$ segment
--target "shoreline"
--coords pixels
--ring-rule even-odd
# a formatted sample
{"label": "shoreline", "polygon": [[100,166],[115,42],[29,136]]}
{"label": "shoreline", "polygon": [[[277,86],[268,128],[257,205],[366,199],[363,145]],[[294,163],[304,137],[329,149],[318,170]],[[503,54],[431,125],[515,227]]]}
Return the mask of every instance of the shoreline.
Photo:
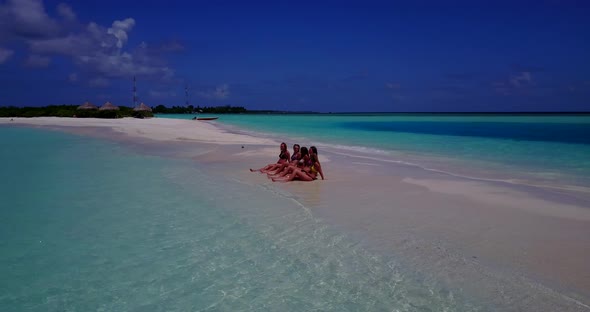
{"label": "shoreline", "polygon": [[159,141],[191,141],[203,143],[228,144],[255,144],[270,145],[279,144],[271,140],[243,135],[238,135],[222,131],[213,125],[203,122],[198,122],[190,120],[182,120],[162,118],[139,119],[133,118],[111,119],[85,118],[41,117],[34,118],[0,118],[0,125],[18,125],[44,127],[100,128],[109,128],[118,133],[132,137],[136,137]]}
{"label": "shoreline", "polygon": [[[544,196],[534,190],[482,181],[476,182],[460,177],[451,177],[443,173],[429,172],[403,164],[392,164],[372,159],[357,161],[353,157],[320,148],[320,158],[326,169],[327,180],[309,183],[297,182],[281,184],[271,182],[263,175],[251,173],[246,169],[274,161],[278,144],[275,140],[228,132],[214,125],[186,120],[160,118],[136,120],[132,119],[81,119],[48,117],[44,118],[15,118],[13,122],[6,118],[0,118],[0,125],[9,126],[13,125],[50,128],[124,142],[135,142],[140,146],[153,144],[152,153],[164,153],[156,147],[168,144],[173,148],[179,148],[175,156],[207,164],[210,171],[278,189],[289,193],[311,211],[314,216],[367,242],[367,246],[381,254],[402,254],[408,265],[415,265],[425,273],[454,286],[471,285],[484,281],[482,275],[492,279],[478,295],[485,298],[495,293],[499,305],[505,298],[500,297],[505,290],[522,292],[519,296],[535,293],[536,286],[541,289],[535,302],[528,302],[527,309],[537,307],[585,311],[590,311],[590,273],[585,273],[590,256],[590,207],[585,205],[586,201],[568,201],[558,195]],[[197,144],[207,144],[207,152],[196,155],[191,151]],[[445,263],[445,270],[441,269],[440,263]],[[105,133],[95,133],[103,128]],[[517,276],[512,281],[510,274]]]}

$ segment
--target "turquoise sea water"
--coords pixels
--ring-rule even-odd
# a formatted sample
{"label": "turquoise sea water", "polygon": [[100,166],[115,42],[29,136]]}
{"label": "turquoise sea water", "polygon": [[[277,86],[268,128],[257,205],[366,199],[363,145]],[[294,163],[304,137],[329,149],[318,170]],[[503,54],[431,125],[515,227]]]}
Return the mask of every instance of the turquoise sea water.
{"label": "turquoise sea water", "polygon": [[37,129],[0,127],[1,150],[0,160],[4,165],[0,179],[0,277],[0,311],[320,311],[481,311],[472,302],[456,293],[399,266],[397,260],[368,253],[356,242],[312,217],[307,210],[287,195],[268,187],[213,174],[197,162],[184,159],[166,158],[97,139]]}
{"label": "turquoise sea water", "polygon": [[[383,159],[409,163],[428,168],[476,178],[494,179],[560,188],[568,188],[589,191],[590,183],[590,115],[431,115],[391,114],[306,114],[300,115],[221,115],[216,124],[255,132],[259,135],[271,135],[277,138],[292,138],[303,145],[315,144],[322,148],[336,147],[340,150],[361,151]],[[190,119],[190,115],[163,115],[159,117]]]}
{"label": "turquoise sea water", "polygon": [[[316,218],[290,195],[270,186],[217,174],[211,167],[190,159],[174,158],[118,143],[46,130],[15,127],[0,127],[0,161],[5,165],[0,174],[0,311],[313,311],[477,311],[498,310],[489,302],[475,302],[464,293],[421,275],[418,268],[404,267],[394,253],[383,255],[368,252],[361,243]],[[589,168],[588,117],[536,117],[348,115],[222,115],[216,124],[234,131],[251,132],[275,138],[286,137],[336,152],[349,152],[392,161],[400,161],[482,177],[522,180],[541,184],[588,187]],[[528,296],[520,301],[524,308],[537,299]],[[182,115],[165,117],[190,118]]]}

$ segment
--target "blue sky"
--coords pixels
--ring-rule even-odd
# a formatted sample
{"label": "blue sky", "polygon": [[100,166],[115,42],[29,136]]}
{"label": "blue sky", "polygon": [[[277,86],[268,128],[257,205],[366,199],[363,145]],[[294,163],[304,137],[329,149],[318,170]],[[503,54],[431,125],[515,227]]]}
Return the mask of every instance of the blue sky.
{"label": "blue sky", "polygon": [[137,75],[138,97],[148,105],[185,105],[184,86],[189,85],[191,104],[203,106],[232,105],[255,109],[332,112],[371,111],[377,112],[478,111],[590,111],[590,4],[585,1],[521,1],[409,2],[298,2],[162,1],[104,1],[89,3],[78,1],[0,0],[0,105],[37,106],[56,104],[79,104],[87,100],[99,104],[110,101],[118,105],[132,106],[132,77]]}

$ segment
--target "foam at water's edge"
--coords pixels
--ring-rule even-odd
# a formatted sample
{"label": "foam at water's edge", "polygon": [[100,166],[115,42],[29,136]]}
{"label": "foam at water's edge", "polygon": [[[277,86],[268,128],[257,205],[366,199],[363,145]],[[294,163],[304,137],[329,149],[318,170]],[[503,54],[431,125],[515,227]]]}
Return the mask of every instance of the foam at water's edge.
{"label": "foam at water's edge", "polygon": [[332,153],[348,157],[372,160],[380,162],[394,163],[397,164],[415,167],[419,168],[423,170],[442,174],[454,177],[484,182],[506,183],[516,185],[520,185],[540,188],[545,189],[550,189],[568,191],[572,191],[584,193],[590,193],[590,187],[585,187],[573,185],[564,185],[560,186],[558,185],[536,184],[529,181],[513,179],[497,179],[481,177],[457,173],[450,171],[433,168],[416,163],[406,161],[366,156],[355,154],[332,151]]}
{"label": "foam at water's edge", "polygon": [[[426,163],[436,160],[448,161],[449,159],[438,157],[434,155],[413,155],[406,152],[400,152],[392,150],[388,150],[372,147],[353,145],[334,144],[313,140],[308,144],[319,146],[335,154],[344,156],[398,164],[416,167],[427,171],[444,174],[454,177],[468,179],[476,181],[512,184],[557,191],[576,192],[586,194],[590,193],[590,188],[582,185],[569,184],[561,179],[550,183],[535,183],[531,179],[540,180],[535,176],[524,176],[514,177],[515,171],[505,171],[500,173],[496,170],[495,175],[502,174],[508,177],[490,177],[482,172],[478,172],[478,165],[470,162],[471,170],[471,174],[457,172],[449,169],[449,165],[444,169],[438,168]],[[222,130],[245,135],[261,137],[274,139],[277,142],[282,139],[275,135],[268,133],[246,129],[230,125],[218,125],[214,125]],[[295,137],[289,139],[294,142],[304,142],[310,140],[307,138],[301,138]],[[411,161],[407,159],[415,159],[418,157],[423,158],[422,162]],[[479,173],[479,175],[474,175],[474,173]],[[431,161],[427,160],[431,157]]]}

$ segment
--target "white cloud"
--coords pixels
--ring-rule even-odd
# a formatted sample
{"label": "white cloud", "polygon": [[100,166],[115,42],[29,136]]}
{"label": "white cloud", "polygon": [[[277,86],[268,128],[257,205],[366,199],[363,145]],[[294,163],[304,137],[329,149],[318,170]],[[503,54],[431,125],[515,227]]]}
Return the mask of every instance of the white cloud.
{"label": "white cloud", "polygon": [[136,22],[131,17],[121,21],[114,21],[111,28],[106,28],[92,22],[81,32],[62,37],[36,40],[29,40],[30,49],[36,53],[65,55],[71,57],[74,63],[86,70],[103,76],[114,77],[151,76],[170,80],[174,75],[174,71],[165,65],[164,61],[149,54],[147,44],[142,44],[139,49],[129,52],[123,49],[128,39],[128,33]]}
{"label": "white cloud", "polygon": [[227,84],[223,84],[218,86],[213,90],[203,91],[197,92],[200,97],[212,99],[226,99],[229,95],[230,94],[229,87]]}
{"label": "white cloud", "polygon": [[77,73],[70,73],[68,76],[68,80],[71,82],[76,82],[78,81],[78,77]]}
{"label": "white cloud", "polygon": [[110,85],[110,81],[107,79],[100,77],[96,78],[95,78],[89,81],[89,85],[92,87],[96,87],[100,88],[102,87],[106,87]]}
{"label": "white cloud", "polygon": [[60,28],[57,22],[48,15],[41,0],[9,0],[4,4],[0,4],[0,37],[4,36],[26,38],[38,38],[51,36],[57,34]]}
{"label": "white cloud", "polygon": [[57,10],[58,14],[68,21],[72,21],[76,20],[76,15],[70,6],[64,3],[60,3],[57,7]]}
{"label": "white cloud", "polygon": [[65,37],[45,39],[35,40],[31,40],[28,42],[31,50],[35,53],[60,54],[63,55],[74,56],[81,52],[87,53],[86,48],[91,45],[91,39],[86,37],[79,36],[73,35],[69,35]]}
{"label": "white cloud", "polygon": [[390,82],[385,84],[385,87],[389,89],[393,89],[396,90],[401,88],[401,85],[398,83],[394,83]]}
{"label": "white cloud", "polygon": [[128,32],[133,28],[135,24],[135,20],[132,18],[128,18],[120,22],[117,20],[112,23],[112,27],[107,30],[107,34],[111,34],[117,38],[117,48],[121,49],[128,39]]}
{"label": "white cloud", "polygon": [[31,54],[27,59],[24,64],[29,67],[41,68],[49,66],[51,59],[48,57],[35,54]]}
{"label": "white cloud", "polygon": [[497,81],[490,83],[495,92],[498,94],[506,96],[511,95],[517,95],[525,93],[531,88],[534,87],[534,83],[533,78],[531,73],[527,71],[522,71],[512,75],[506,80]]}
{"label": "white cloud", "polygon": [[519,87],[523,85],[530,84],[532,81],[532,77],[530,72],[520,72],[519,74],[511,76],[511,77],[509,81],[511,85],[515,87]]}
{"label": "white cloud", "polygon": [[[0,0],[0,44],[5,42],[16,43],[23,42],[28,45],[31,53],[40,57],[30,57],[30,66],[43,66],[50,63],[48,57],[55,55],[66,56],[83,71],[98,77],[118,77],[127,79],[133,76],[150,76],[162,80],[169,80],[173,78],[175,72],[165,64],[164,54],[173,50],[181,49],[179,44],[170,47],[169,51],[157,46],[152,47],[147,42],[138,47],[127,48],[130,33],[137,22],[131,17],[120,20],[115,20],[107,27],[91,22],[84,27],[77,20],[76,14],[69,5],[62,3],[56,6],[56,17],[50,17],[46,11],[42,0]],[[5,62],[15,51],[4,49],[2,53]]]}
{"label": "white cloud", "polygon": [[1,48],[0,46],[0,64],[1,64],[7,61],[14,53],[14,51],[9,49]]}

